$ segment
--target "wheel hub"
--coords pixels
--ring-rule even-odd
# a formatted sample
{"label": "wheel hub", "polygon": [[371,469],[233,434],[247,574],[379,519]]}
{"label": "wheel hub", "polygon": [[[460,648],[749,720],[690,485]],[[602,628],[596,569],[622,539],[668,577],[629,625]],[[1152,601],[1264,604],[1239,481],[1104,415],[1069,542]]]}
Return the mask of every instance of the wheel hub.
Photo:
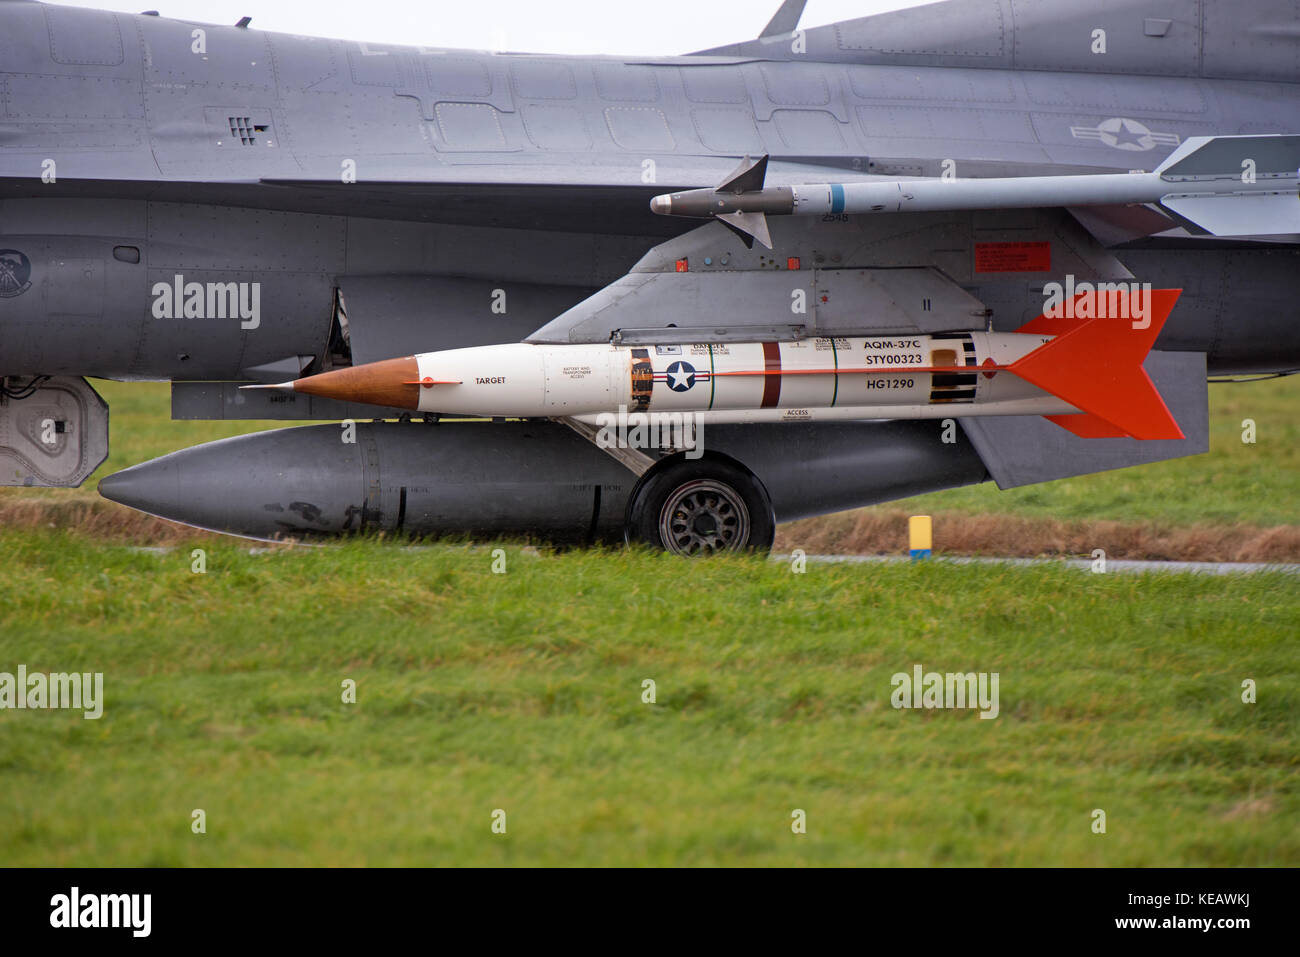
{"label": "wheel hub", "polygon": [[750,515],[742,497],[730,486],[714,480],[696,480],[682,485],[668,497],[661,512],[659,523],[660,539],[667,550],[676,554],[687,555],[737,550],[746,546],[750,533]]}

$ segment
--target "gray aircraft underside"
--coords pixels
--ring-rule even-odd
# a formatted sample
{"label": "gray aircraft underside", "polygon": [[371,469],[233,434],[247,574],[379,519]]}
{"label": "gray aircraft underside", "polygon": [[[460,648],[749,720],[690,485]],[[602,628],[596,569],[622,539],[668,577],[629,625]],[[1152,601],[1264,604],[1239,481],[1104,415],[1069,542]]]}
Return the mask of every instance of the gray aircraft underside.
{"label": "gray aircraft underside", "polygon": [[[755,477],[779,521],[992,478],[1003,488],[1205,451],[1206,376],[1300,369],[1297,235],[1209,236],[1148,206],[963,210],[772,219],[770,251],[718,223],[652,215],[651,196],[719,185],[745,156],[769,155],[768,186],[954,176],[963,179],[1152,171],[1191,138],[1300,133],[1300,23],[1292,0],[1238,4],[1200,0],[957,0],[796,32],[803,3],[789,0],[760,39],[684,57],[568,57],[388,46],[0,0],[0,377],[0,482],[76,486],[103,460],[108,413],[81,377],[172,380],[174,418],[336,419],[385,417],[382,409],[236,387],[431,350],[495,343],[645,341],[672,325],[687,342],[1016,328],[1041,313],[1050,282],[1133,282],[1184,290],[1146,366],[1187,437],[1180,441],[1078,438],[1037,417],[963,419],[962,442],[941,441],[936,422],[717,427],[710,448]],[[556,423],[362,425],[360,443],[339,448],[336,425],[255,436],[172,456],[107,479],[102,491],[119,501],[200,526],[258,535],[373,528],[599,539],[620,534],[639,476]],[[180,292],[218,287],[219,315],[185,314]],[[806,291],[807,312],[791,315],[791,288]],[[48,420],[61,423],[55,444],[36,437]],[[184,474],[196,494],[174,493]]]}

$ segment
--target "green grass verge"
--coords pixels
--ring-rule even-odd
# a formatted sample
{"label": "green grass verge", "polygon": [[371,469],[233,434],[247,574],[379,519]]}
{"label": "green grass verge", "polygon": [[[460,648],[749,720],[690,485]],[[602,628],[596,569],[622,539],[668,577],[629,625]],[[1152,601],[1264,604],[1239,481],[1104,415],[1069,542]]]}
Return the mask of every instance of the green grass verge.
{"label": "green grass verge", "polygon": [[[7,583],[0,595],[0,671],[104,671],[106,707],[98,722],[65,712],[0,711],[0,861],[13,865],[490,865],[494,864],[1069,865],[1300,864],[1300,590],[1294,577],[1100,576],[1055,568],[812,565],[800,576],[782,564],[738,557],[696,564],[638,552],[507,553],[507,573],[492,574],[490,550],[443,546],[411,550],[374,542],[251,554],[243,546],[207,543],[207,574],[192,574],[189,548],[158,554],[94,544],[64,533],[0,533]],[[890,676],[920,663],[928,670],[999,672],[1001,716],[981,721],[973,711],[898,711],[890,706]],[[207,812],[207,834],[191,834],[191,810]],[[791,833],[791,811],[806,811],[808,834]],[[1245,678],[1258,682],[1258,703],[1240,701]],[[357,681],[357,704],[341,702],[341,682]],[[506,810],[508,833],[492,834],[491,813]],[[1107,834],[1093,834],[1091,811],[1107,812]],[[657,703],[642,704],[643,680],[657,682]]]}

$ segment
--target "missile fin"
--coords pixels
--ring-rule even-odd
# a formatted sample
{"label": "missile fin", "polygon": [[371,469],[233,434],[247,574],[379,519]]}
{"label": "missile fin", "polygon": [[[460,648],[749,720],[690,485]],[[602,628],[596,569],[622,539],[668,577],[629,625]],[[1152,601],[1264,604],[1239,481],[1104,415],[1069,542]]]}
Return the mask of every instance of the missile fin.
{"label": "missile fin", "polygon": [[[1059,336],[1079,327],[1079,320],[1063,317],[1051,317],[1041,313],[1039,316],[1017,328],[1013,331],[1019,334]],[[1075,297],[1076,306],[1082,297]]]}
{"label": "missile fin", "polygon": [[769,22],[760,35],[760,39],[776,37],[792,33],[797,29],[806,5],[806,0],[784,0],[780,8]]}
{"label": "missile fin", "polygon": [[769,156],[765,155],[756,161],[746,155],[737,169],[717,188],[716,192],[737,194],[755,191],[763,190],[769,160]]}
{"label": "missile fin", "polygon": [[291,392],[295,391],[293,380],[279,383],[259,384],[244,385],[237,387],[241,390],[276,390],[286,392]]}
{"label": "missile fin", "polygon": [[1237,195],[1164,196],[1158,206],[1195,232],[1220,237],[1247,237],[1252,236],[1300,239],[1300,207],[1294,189],[1273,193]]}
{"label": "missile fin", "polygon": [[765,213],[733,212],[734,213],[718,214],[715,218],[721,222],[739,236],[748,248],[752,248],[755,239],[766,248],[770,250],[773,246]]}
{"label": "missile fin", "polygon": [[[1193,232],[1226,237],[1246,236],[1300,238],[1300,203],[1296,202],[1297,171],[1300,167],[1300,134],[1190,137],[1155,170],[1169,185],[1170,193],[1160,199],[1158,206]],[[1250,169],[1249,183],[1271,184],[1277,188],[1259,192],[1225,191],[1213,188],[1216,183],[1246,183],[1245,170]]]}
{"label": "missile fin", "polygon": [[1107,318],[1087,320],[1013,363],[1008,371],[1062,399],[1132,438],[1147,440],[1186,438],[1142,366],[1144,361],[1178,299],[1182,290],[1153,290],[1149,307],[1149,322],[1145,328],[1134,328],[1129,320]]}
{"label": "missile fin", "polygon": [[1079,437],[1086,438],[1120,438],[1127,437],[1128,433],[1095,416],[1086,414],[1076,415],[1055,415],[1043,416],[1049,421]]}
{"label": "missile fin", "polygon": [[[1283,186],[1291,185],[1300,166],[1300,134],[1190,137],[1158,166],[1154,171],[1172,182],[1219,177],[1227,179],[1239,179],[1243,170],[1243,160],[1249,159],[1258,176],[1284,176]],[[1194,183],[1189,183],[1190,191],[1194,191]]]}

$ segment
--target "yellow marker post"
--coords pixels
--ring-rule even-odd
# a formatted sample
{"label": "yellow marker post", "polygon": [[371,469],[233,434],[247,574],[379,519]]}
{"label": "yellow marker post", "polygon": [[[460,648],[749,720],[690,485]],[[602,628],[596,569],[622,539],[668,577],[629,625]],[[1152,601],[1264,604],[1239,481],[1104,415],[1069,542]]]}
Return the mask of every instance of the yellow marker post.
{"label": "yellow marker post", "polygon": [[917,561],[930,558],[932,553],[932,520],[930,515],[916,515],[909,518],[910,555],[913,561]]}

